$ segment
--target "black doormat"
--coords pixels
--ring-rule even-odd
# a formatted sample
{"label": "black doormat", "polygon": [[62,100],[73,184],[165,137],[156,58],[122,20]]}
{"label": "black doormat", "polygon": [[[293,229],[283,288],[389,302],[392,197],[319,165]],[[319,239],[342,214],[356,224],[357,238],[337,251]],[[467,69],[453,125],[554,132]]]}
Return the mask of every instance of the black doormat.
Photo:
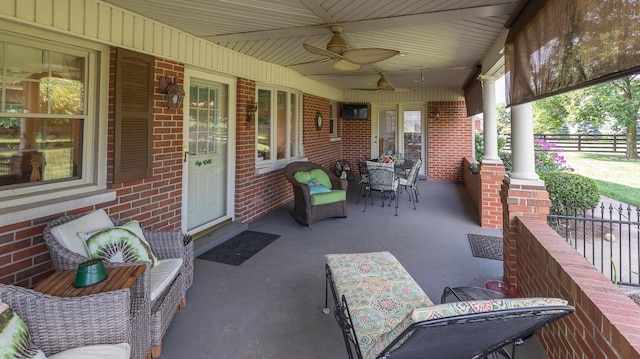
{"label": "black doormat", "polygon": [[198,258],[222,263],[231,265],[238,266],[281,236],[272,234],[247,230],[235,236],[221,244],[202,254]]}
{"label": "black doormat", "polygon": [[496,237],[483,235],[472,234],[468,234],[468,237],[472,252],[473,256],[483,258],[498,260],[503,260],[503,246],[502,241],[504,240],[500,237]]}

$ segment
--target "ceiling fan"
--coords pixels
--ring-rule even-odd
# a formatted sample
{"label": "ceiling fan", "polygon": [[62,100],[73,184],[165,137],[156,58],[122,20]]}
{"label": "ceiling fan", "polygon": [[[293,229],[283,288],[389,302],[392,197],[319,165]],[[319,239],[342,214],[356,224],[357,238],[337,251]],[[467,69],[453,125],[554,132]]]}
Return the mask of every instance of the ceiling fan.
{"label": "ceiling fan", "polygon": [[301,63],[294,64],[289,66],[331,61],[335,61],[332,65],[333,69],[339,71],[355,71],[360,69],[364,65],[370,64],[382,61],[399,54],[399,51],[379,48],[369,48],[349,49],[345,41],[340,35],[343,31],[343,27],[339,25],[333,25],[329,27],[333,34],[334,34],[325,49],[311,44],[304,43],[303,46],[307,51],[313,54],[325,57],[324,59],[315,60]]}
{"label": "ceiling fan", "polygon": [[395,88],[391,86],[386,77],[384,72],[382,72],[379,79],[376,84],[376,88],[355,88],[352,90],[371,91],[376,91],[395,92],[397,93],[414,91],[410,88]]}

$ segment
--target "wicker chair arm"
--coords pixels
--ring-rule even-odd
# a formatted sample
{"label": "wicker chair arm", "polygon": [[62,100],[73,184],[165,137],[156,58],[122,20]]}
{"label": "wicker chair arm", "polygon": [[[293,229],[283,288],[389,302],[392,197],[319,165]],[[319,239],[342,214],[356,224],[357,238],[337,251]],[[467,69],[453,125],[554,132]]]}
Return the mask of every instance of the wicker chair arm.
{"label": "wicker chair arm", "polygon": [[11,307],[14,312],[25,322],[30,331],[35,345],[44,351],[47,356],[72,348],[89,345],[100,344],[115,344],[125,342],[131,343],[132,331],[130,320],[131,299],[129,290],[125,289],[73,298],[54,297],[21,287],[0,284],[0,298]]}
{"label": "wicker chair arm", "polygon": [[179,230],[146,230],[142,229],[146,240],[148,241],[152,251],[158,259],[183,258],[184,254],[184,234]]}

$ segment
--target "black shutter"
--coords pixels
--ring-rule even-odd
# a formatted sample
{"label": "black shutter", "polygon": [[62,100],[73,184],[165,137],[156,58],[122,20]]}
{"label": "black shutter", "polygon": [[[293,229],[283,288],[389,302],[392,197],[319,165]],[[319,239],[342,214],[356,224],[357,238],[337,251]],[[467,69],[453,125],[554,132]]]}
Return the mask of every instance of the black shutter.
{"label": "black shutter", "polygon": [[143,179],[152,176],[153,158],[152,126],[153,116],[154,57],[120,48],[118,48],[116,58],[115,109],[114,178],[114,183]]}

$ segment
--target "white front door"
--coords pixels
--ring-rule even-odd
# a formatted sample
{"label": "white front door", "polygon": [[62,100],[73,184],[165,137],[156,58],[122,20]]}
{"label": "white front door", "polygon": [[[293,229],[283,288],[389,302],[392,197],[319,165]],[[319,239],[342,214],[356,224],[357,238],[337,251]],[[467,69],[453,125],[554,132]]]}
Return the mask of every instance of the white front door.
{"label": "white front door", "polygon": [[193,70],[185,70],[184,126],[183,157],[183,207],[182,226],[184,231],[193,234],[233,217],[234,203],[234,163],[232,155],[235,151],[235,131],[232,130],[235,123],[235,111],[233,111],[235,102],[235,80],[216,76]]}

